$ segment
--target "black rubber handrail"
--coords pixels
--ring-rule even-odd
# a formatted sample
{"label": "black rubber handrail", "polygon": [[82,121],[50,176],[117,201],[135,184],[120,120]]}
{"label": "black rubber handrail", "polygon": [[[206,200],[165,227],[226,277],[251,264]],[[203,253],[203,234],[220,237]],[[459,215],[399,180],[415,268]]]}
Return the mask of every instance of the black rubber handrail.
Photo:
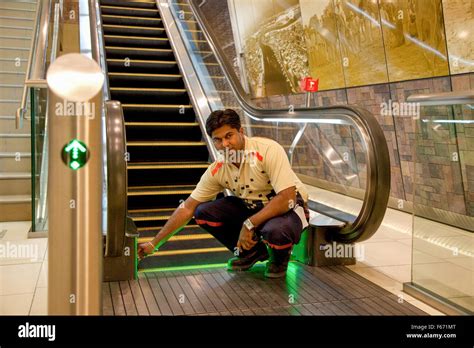
{"label": "black rubber handrail", "polygon": [[105,112],[105,123],[106,145],[107,161],[106,165],[107,171],[107,232],[105,240],[105,257],[119,257],[123,255],[127,236],[129,232],[127,229],[127,193],[128,189],[127,166],[125,159],[126,149],[126,137],[123,111],[120,101],[109,100],[110,96],[110,88],[108,80],[108,73],[104,50],[105,44],[102,28],[102,21],[101,12],[98,0],[88,0],[90,19],[89,23],[91,35],[91,51],[93,59],[96,60],[103,70],[106,77],[104,84],[103,96],[103,100]]}
{"label": "black rubber handrail", "polygon": [[383,219],[386,209],[390,192],[390,162],[387,144],[383,132],[376,118],[368,111],[359,107],[345,106],[302,108],[296,108],[291,112],[286,109],[266,109],[254,106],[249,95],[243,89],[233,68],[229,63],[217,41],[211,27],[204,16],[200,7],[201,0],[188,0],[195,18],[199,25],[232,90],[240,106],[245,112],[253,117],[262,121],[270,119],[293,119],[303,123],[316,119],[340,118],[344,116],[349,117],[360,132],[367,147],[367,177],[365,194],[363,204],[358,216],[354,222],[348,222],[331,237],[336,241],[350,243],[369,239],[377,230]]}
{"label": "black rubber handrail", "polygon": [[122,256],[125,244],[126,233],[127,203],[127,192],[128,188],[127,165],[125,160],[126,148],[126,138],[123,112],[120,101],[109,101],[105,102],[106,109],[107,159],[107,234],[105,248],[105,257],[117,257]]}

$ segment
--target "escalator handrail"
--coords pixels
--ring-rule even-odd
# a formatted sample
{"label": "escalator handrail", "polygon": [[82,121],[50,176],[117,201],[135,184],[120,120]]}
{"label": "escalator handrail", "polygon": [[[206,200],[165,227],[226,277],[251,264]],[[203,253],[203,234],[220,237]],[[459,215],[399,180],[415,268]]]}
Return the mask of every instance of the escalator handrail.
{"label": "escalator handrail", "polygon": [[458,91],[438,93],[428,94],[419,94],[411,95],[407,98],[407,102],[420,104],[422,106],[433,106],[454,105],[467,104],[474,103],[474,90],[467,90],[465,91]]}
{"label": "escalator handrail", "polygon": [[126,152],[125,129],[123,111],[120,101],[117,101],[105,100],[106,110],[106,122],[107,138],[106,142],[107,150],[107,232],[105,248],[105,257],[115,257],[122,256],[125,244],[126,230],[127,204],[127,165],[124,157]]}
{"label": "escalator handrail", "polygon": [[388,147],[382,130],[376,118],[368,111],[359,107],[347,106],[339,106],[304,108],[296,108],[291,112],[286,109],[266,109],[253,106],[249,95],[244,91],[234,70],[227,60],[223,51],[216,39],[211,27],[205,18],[200,7],[192,0],[188,2],[195,18],[199,25],[215,57],[219,63],[226,78],[229,83],[240,106],[247,114],[263,121],[270,119],[282,119],[282,121],[291,119],[306,122],[315,118],[315,114],[319,118],[327,118],[328,114],[333,116],[342,115],[349,116],[354,122],[367,146],[367,177],[365,194],[363,204],[358,216],[353,223],[348,222],[340,231],[333,236],[334,240],[346,243],[365,240],[371,237],[377,230],[383,220],[390,193],[390,161]]}
{"label": "escalator handrail", "polygon": [[99,64],[105,76],[103,91],[103,104],[105,115],[105,133],[106,141],[104,166],[104,176],[106,177],[107,195],[107,230],[104,257],[118,257],[123,255],[125,243],[125,239],[127,235],[127,193],[128,189],[127,166],[125,159],[126,151],[126,141],[125,126],[122,106],[119,101],[110,100],[110,87],[108,79],[108,72],[105,57],[105,42],[103,34],[103,30],[101,12],[98,0],[89,0],[89,4],[92,58]]}

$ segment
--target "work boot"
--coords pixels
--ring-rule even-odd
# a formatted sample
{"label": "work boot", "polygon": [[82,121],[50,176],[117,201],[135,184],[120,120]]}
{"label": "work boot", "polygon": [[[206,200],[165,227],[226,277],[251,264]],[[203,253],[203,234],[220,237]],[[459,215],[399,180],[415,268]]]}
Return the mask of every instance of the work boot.
{"label": "work boot", "polygon": [[270,259],[267,264],[264,275],[269,278],[278,278],[285,277],[288,265],[290,259],[292,247],[280,250],[272,248],[269,248]]}
{"label": "work boot", "polygon": [[259,241],[252,249],[242,251],[238,256],[228,260],[227,269],[233,271],[245,271],[251,268],[256,262],[260,261],[264,261],[268,259],[269,255],[266,246],[263,242]]}

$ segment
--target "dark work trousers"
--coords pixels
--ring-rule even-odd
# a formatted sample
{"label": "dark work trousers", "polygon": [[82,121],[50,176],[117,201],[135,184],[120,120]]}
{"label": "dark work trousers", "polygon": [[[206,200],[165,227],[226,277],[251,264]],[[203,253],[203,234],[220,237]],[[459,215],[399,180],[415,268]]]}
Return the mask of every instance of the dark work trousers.
{"label": "dark work trousers", "polygon": [[[194,215],[196,223],[211,234],[232,252],[235,252],[241,229],[244,221],[248,218],[256,213],[261,209],[249,209],[245,204],[242,199],[234,196],[228,196],[209,202],[201,203],[197,208]],[[262,239],[269,247],[276,249],[286,249],[299,242],[302,231],[302,222],[299,216],[292,209],[285,214],[272,218],[256,228],[255,232],[258,239]],[[298,193],[297,196],[297,204],[303,207],[305,203]],[[304,212],[308,213],[306,207]]]}

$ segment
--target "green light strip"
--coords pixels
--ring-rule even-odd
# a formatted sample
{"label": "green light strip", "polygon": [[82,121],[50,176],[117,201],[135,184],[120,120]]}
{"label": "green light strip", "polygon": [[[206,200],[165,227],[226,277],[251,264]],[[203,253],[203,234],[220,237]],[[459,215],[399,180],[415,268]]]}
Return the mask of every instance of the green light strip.
{"label": "green light strip", "polygon": [[134,262],[134,279],[137,280],[138,278],[138,239],[136,236],[134,239],[134,244],[135,254],[136,256]]}
{"label": "green light strip", "polygon": [[221,268],[227,266],[227,265],[228,264],[225,263],[221,264],[215,264],[195,265],[186,266],[166,267],[162,268],[146,269],[140,270],[137,272],[141,273],[156,272],[173,271],[190,270],[196,269],[213,268]]}

